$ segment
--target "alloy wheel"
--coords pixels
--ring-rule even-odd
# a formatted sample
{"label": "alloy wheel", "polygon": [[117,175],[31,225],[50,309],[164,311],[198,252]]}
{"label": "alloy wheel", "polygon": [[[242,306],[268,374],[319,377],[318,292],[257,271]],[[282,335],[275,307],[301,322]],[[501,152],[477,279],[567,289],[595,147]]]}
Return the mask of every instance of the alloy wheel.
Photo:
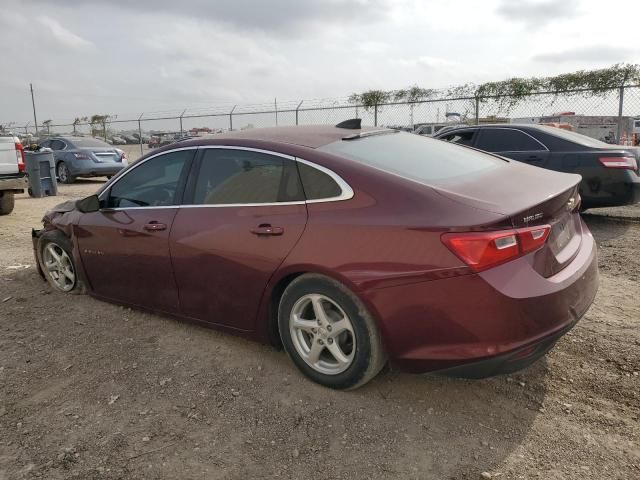
{"label": "alloy wheel", "polygon": [[65,292],[71,291],[75,285],[76,281],[75,269],[69,256],[65,250],[61,248],[58,244],[51,242],[46,245],[43,252],[43,261],[46,272],[56,287]]}
{"label": "alloy wheel", "polygon": [[356,348],[356,340],[352,323],[346,313],[335,301],[323,295],[317,294],[308,294],[300,298],[293,306],[289,321],[289,325],[292,342],[297,352],[304,361],[315,370],[323,374],[336,375],[347,370],[354,360]]}

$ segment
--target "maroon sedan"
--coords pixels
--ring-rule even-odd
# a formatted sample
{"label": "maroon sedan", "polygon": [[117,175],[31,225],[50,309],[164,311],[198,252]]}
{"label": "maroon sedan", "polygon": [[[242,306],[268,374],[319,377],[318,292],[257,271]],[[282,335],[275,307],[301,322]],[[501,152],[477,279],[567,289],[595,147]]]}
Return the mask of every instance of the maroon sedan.
{"label": "maroon sedan", "polygon": [[44,276],[56,288],[68,293],[85,291],[102,300],[144,308],[219,327],[283,346],[298,368],[312,380],[335,389],[356,388],[373,378],[386,362],[411,372],[443,371],[460,376],[479,377],[522,369],[546,353],[585,313],[596,294],[598,279],[595,242],[579,215],[578,175],[557,173],[436,140],[392,130],[360,128],[359,122],[349,121],[335,127],[317,126],[250,130],[175,143],[143,157],[112,179],[94,196],[58,207],[44,217],[44,229],[33,232],[36,257]]}

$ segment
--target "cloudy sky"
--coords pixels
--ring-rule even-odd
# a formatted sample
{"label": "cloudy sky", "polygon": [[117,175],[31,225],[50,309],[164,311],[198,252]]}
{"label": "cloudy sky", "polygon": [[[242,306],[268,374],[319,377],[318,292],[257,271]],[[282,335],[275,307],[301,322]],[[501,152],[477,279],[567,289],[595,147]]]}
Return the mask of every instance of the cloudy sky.
{"label": "cloudy sky", "polygon": [[549,0],[197,0],[1,0],[0,37],[4,59],[0,75],[0,123],[14,121],[21,125],[32,119],[29,83],[34,84],[39,120],[50,118],[58,122],[96,113],[117,114],[119,118],[136,118],[139,112],[181,111],[268,102],[348,96],[352,92],[374,88],[393,89],[413,85],[436,88],[471,82],[498,80],[512,76],[548,75],[573,70],[606,66],[619,62],[640,62],[638,30],[640,11],[637,1]]}

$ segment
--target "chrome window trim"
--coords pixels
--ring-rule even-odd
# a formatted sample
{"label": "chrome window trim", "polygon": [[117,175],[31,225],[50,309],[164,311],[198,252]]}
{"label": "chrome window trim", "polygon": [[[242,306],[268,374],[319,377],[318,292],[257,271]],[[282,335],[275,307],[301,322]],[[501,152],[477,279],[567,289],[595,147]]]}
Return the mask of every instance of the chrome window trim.
{"label": "chrome window trim", "polygon": [[353,198],[354,192],[350,185],[334,172],[327,168],[309,161],[296,157],[296,161],[316,169],[326,174],[336,182],[340,188],[342,193],[338,196],[319,199],[306,200],[305,202],[310,204],[315,203],[333,202],[347,200]]}
{"label": "chrome window trim", "polygon": [[133,163],[128,171],[115,178],[113,182],[98,195],[99,199],[121,179],[130,173],[134,169],[148,161],[159,156],[179,151],[203,149],[218,149],[251,151],[281,157],[296,162],[302,163],[318,170],[328,175],[337,183],[341,190],[341,194],[338,196],[319,199],[284,202],[256,203],[212,204],[188,204],[164,206],[128,207],[106,208],[105,211],[115,211],[176,208],[174,209],[189,208],[209,208],[266,207],[294,205],[299,205],[340,201],[347,200],[353,198],[354,192],[350,185],[337,174],[330,169],[304,159],[274,151],[250,147],[223,145],[202,145],[177,148],[164,151],[148,157],[142,161]]}
{"label": "chrome window trim", "polygon": [[[480,131],[484,130],[509,130],[516,131],[525,135],[529,137],[542,146],[543,150],[549,152],[550,150],[541,141],[537,139],[527,132],[524,131],[517,128],[511,127],[501,127],[483,128],[481,127],[476,129],[480,132]],[[527,152],[536,151],[542,151],[540,150],[502,150],[498,152],[490,152],[493,153],[498,153],[502,152],[511,153]]]}

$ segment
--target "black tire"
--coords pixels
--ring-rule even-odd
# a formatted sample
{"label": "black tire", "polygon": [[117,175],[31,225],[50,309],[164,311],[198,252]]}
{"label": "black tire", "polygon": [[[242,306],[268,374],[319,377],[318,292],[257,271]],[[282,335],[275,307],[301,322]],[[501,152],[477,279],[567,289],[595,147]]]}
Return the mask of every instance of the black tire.
{"label": "black tire", "polygon": [[0,215],[7,215],[11,213],[14,209],[15,203],[15,199],[14,192],[8,192],[0,192]]}
{"label": "black tire", "polygon": [[[58,230],[44,231],[39,240],[37,251],[37,259],[44,276],[50,285],[55,289],[62,292],[72,294],[83,294],[87,291],[85,285],[81,278],[75,262],[71,240],[62,232]],[[76,279],[69,290],[62,289],[54,278],[53,273],[49,270],[45,264],[45,249],[52,244],[62,249],[66,253],[73,272]]]}
{"label": "black tire", "polygon": [[66,184],[73,184],[77,178],[75,176],[71,175],[65,163],[61,161],[57,164],[56,171],[57,176],[60,182]]}
{"label": "black tire", "polygon": [[[375,322],[361,301],[344,285],[326,276],[314,274],[306,274],[298,277],[287,286],[281,298],[278,311],[278,321],[280,336],[284,347],[293,362],[304,375],[315,382],[330,388],[343,390],[358,388],[374,378],[387,362],[380,334]],[[333,374],[322,373],[305,361],[296,348],[290,330],[291,313],[297,303],[306,296],[316,294],[327,298],[341,309],[347,316],[353,329],[355,347],[352,360],[346,370]]]}

